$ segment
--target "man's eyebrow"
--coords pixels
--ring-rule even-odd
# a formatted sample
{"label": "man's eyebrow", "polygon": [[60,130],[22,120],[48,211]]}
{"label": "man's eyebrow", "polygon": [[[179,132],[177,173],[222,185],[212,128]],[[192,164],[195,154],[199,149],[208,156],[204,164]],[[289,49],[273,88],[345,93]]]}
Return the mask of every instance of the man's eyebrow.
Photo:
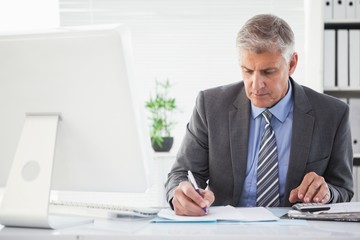
{"label": "man's eyebrow", "polygon": [[252,71],[252,69],[250,69],[244,66],[242,66],[240,67],[246,69],[244,70],[248,70]]}
{"label": "man's eyebrow", "polygon": [[[269,68],[265,68],[258,70],[260,71],[264,71],[275,70],[279,69],[276,67],[267,67]],[[253,71],[253,69],[250,69],[245,66],[242,66],[240,67],[246,70]]]}

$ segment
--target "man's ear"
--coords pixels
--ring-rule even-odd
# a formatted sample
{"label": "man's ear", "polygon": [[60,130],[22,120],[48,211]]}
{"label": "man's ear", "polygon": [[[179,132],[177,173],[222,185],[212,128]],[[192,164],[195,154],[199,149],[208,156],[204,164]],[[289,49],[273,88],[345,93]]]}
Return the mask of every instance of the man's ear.
{"label": "man's ear", "polygon": [[294,52],[290,60],[289,67],[289,76],[291,76],[294,72],[296,68],[298,60],[298,54],[295,52]]}

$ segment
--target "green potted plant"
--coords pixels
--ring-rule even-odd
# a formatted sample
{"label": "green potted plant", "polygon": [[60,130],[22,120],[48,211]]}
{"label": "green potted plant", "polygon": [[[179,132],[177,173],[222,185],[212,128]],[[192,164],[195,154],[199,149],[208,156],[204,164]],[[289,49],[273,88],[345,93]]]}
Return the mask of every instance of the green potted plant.
{"label": "green potted plant", "polygon": [[149,118],[151,122],[150,131],[150,135],[153,149],[157,152],[169,152],[173,144],[173,136],[171,135],[171,131],[173,128],[175,123],[172,120],[172,115],[176,109],[177,111],[176,99],[168,95],[172,86],[168,78],[165,82],[162,82],[155,80],[155,96],[150,96],[150,100],[146,101],[145,105],[148,110],[150,114]]}

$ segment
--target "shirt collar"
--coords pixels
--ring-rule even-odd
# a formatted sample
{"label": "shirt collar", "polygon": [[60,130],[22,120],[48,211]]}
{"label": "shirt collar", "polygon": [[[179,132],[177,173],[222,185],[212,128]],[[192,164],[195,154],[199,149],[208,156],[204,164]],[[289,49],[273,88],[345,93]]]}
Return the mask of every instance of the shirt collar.
{"label": "shirt collar", "polygon": [[[287,94],[276,104],[271,108],[269,108],[269,110],[272,114],[274,116],[281,122],[284,122],[289,113],[292,108],[293,103],[292,98],[292,86],[290,81],[288,82],[289,88]],[[252,104],[251,103],[251,108],[252,116],[254,119],[258,117],[266,108],[263,108],[257,107]]]}

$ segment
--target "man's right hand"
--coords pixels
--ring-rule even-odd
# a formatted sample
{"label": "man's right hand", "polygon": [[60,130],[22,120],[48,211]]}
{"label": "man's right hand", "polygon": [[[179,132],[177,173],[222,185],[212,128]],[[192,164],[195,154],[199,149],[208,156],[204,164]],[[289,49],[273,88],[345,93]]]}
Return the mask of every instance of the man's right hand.
{"label": "man's right hand", "polygon": [[[184,181],[179,184],[179,185],[174,191],[172,202],[174,209],[176,215],[191,216],[202,216],[206,214],[210,205],[214,202],[215,198],[213,191],[200,189],[200,195],[196,192],[193,186],[190,182]],[[204,212],[204,208],[206,208],[206,212]]]}

